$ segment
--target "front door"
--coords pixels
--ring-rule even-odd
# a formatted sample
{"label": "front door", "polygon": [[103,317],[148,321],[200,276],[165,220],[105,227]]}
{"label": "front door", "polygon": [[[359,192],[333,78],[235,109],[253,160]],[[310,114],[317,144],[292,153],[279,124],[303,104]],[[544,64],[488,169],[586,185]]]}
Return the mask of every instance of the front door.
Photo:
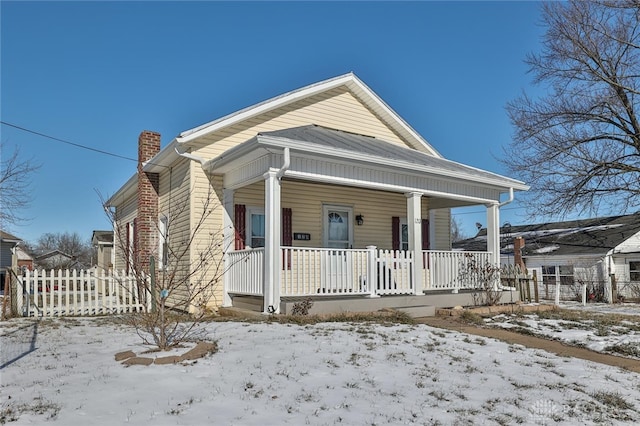
{"label": "front door", "polygon": [[353,248],[353,236],[352,221],[353,213],[352,208],[343,206],[329,205],[323,206],[323,241],[324,247],[334,249],[326,251],[326,255],[324,263],[323,284],[323,292],[340,293],[348,291],[352,289],[351,254],[347,249]]}

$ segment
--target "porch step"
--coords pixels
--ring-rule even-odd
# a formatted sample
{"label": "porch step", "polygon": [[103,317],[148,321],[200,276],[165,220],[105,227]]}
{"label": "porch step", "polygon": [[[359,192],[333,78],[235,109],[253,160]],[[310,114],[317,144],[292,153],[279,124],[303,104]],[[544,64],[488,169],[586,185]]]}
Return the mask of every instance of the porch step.
{"label": "porch step", "polygon": [[432,305],[420,305],[418,306],[401,307],[397,307],[391,308],[397,311],[402,312],[408,315],[412,318],[428,317],[432,317],[436,315],[436,307]]}

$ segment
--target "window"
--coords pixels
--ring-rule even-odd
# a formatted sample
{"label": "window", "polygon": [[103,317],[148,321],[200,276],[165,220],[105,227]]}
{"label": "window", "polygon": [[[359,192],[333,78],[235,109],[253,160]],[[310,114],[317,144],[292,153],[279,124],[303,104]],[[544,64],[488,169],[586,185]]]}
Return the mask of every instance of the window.
{"label": "window", "polygon": [[158,256],[158,268],[161,270],[168,268],[169,258],[168,235],[168,217],[164,215],[160,218],[158,226],[159,234],[158,241],[159,239]]}
{"label": "window", "polygon": [[542,266],[542,276],[543,284],[547,285],[552,284],[550,285],[555,285],[556,283],[556,270],[555,272],[556,267],[554,266]]}
{"label": "window", "polygon": [[543,284],[549,285],[554,285],[559,282],[562,285],[574,285],[574,269],[572,265],[561,265],[557,266],[553,266],[542,266],[542,274]]}
{"label": "window", "polygon": [[256,248],[265,246],[265,218],[264,209],[260,208],[249,208],[248,210],[246,228],[246,236],[247,240],[246,242],[247,248]]}
{"label": "window", "polygon": [[640,261],[629,261],[629,276],[631,281],[640,281]]}
{"label": "window", "polygon": [[400,227],[399,231],[400,241],[400,250],[409,250],[409,249],[408,226],[406,218],[401,218],[400,221]]}
{"label": "window", "polygon": [[558,269],[560,284],[563,285],[574,285],[574,269],[572,265],[560,265]]}

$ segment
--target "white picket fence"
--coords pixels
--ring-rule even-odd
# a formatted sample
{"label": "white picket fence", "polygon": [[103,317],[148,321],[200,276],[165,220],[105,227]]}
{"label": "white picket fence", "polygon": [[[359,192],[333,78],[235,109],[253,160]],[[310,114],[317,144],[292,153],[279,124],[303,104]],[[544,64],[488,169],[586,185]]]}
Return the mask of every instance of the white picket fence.
{"label": "white picket fence", "polygon": [[88,270],[70,270],[28,271],[17,282],[17,309],[23,316],[36,317],[74,316],[100,315],[147,311],[150,310],[151,297],[147,292],[147,285],[139,289],[136,277],[127,275],[123,272]]}

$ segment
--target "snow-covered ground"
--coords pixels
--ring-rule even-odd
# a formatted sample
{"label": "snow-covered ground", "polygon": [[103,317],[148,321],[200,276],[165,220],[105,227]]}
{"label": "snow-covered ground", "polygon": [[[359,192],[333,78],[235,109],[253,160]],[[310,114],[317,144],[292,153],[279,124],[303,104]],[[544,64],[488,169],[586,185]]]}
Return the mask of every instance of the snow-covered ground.
{"label": "snow-covered ground", "polygon": [[388,325],[372,323],[323,323],[305,326],[270,323],[210,322],[203,329],[210,339],[218,341],[219,351],[192,364],[179,365],[124,366],[114,360],[114,354],[123,350],[145,351],[133,329],[106,318],[88,319],[31,320],[19,319],[1,323],[0,423],[14,421],[18,424],[103,425],[133,424],[138,425],[299,425],[502,424],[637,424],[640,420],[640,375],[612,367],[576,359],[563,358],[541,351],[421,325]]}
{"label": "snow-covered ground", "polygon": [[508,329],[562,341],[566,343],[583,347],[600,352],[640,359],[640,304],[588,304],[584,306],[572,303],[560,306],[570,312],[545,312],[540,315],[536,314],[522,315],[499,315],[485,320],[486,325]]}

